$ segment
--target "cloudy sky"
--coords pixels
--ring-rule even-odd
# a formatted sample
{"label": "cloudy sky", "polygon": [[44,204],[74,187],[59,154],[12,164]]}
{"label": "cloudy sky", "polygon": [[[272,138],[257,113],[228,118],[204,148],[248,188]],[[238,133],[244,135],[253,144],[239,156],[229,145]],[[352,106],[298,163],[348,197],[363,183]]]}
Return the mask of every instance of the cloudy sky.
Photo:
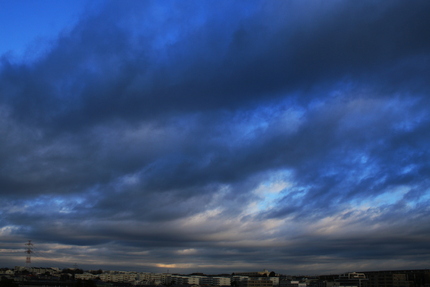
{"label": "cloudy sky", "polygon": [[0,13],[0,268],[25,264],[25,244],[30,238],[34,244],[32,266],[78,267],[161,272],[204,272],[208,273],[268,270],[286,274],[315,274],[388,269],[430,268],[430,1],[149,1],[1,1]]}

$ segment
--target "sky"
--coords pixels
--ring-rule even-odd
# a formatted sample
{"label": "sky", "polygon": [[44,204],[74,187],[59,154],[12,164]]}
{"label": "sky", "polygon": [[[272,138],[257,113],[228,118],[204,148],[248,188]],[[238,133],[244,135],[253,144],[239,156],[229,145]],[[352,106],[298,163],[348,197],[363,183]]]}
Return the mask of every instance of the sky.
{"label": "sky", "polygon": [[321,1],[315,0],[257,1],[52,1],[1,0],[0,8],[0,267],[24,266],[26,261],[25,244],[29,239],[33,242],[32,266],[45,267],[98,269],[188,273],[201,272],[210,274],[268,270],[284,274],[321,274],[377,270],[430,268],[430,1]]}

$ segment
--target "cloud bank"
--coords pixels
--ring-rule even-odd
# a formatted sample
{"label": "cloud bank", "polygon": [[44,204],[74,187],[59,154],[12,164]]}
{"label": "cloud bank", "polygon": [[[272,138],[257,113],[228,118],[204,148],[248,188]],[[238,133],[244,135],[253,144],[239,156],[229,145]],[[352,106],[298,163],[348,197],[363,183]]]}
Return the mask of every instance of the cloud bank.
{"label": "cloud bank", "polygon": [[16,61],[7,53],[0,57],[0,228],[3,265],[24,265],[23,244],[30,238],[35,244],[34,265],[69,267],[76,262],[85,267],[117,268],[147,271],[207,272],[211,273],[269,269],[282,273],[314,273],[405,268],[427,268],[430,252],[429,235],[430,115],[429,111],[430,71],[430,3],[423,1],[373,1],[320,3],[315,1],[187,2],[109,2],[101,4],[98,10],[83,14],[73,27],[62,32],[35,58]]}

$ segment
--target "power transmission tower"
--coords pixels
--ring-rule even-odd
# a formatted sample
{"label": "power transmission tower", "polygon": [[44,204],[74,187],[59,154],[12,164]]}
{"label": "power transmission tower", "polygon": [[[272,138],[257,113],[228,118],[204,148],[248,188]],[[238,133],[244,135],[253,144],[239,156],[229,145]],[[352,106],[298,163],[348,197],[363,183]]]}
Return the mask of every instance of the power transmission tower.
{"label": "power transmission tower", "polygon": [[28,242],[24,245],[26,245],[26,249],[25,253],[27,254],[26,259],[26,266],[27,268],[30,267],[31,263],[31,255],[33,252],[32,247],[33,249],[33,245],[31,241],[32,240],[28,240]]}

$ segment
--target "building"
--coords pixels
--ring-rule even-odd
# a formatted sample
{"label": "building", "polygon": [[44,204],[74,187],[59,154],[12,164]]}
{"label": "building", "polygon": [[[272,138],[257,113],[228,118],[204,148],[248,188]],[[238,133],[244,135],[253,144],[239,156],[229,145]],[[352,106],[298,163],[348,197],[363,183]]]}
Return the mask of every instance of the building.
{"label": "building", "polygon": [[95,274],[84,272],[86,273],[80,274],[75,274],[75,279],[88,280],[93,280],[99,277],[98,275],[93,275]]}
{"label": "building", "polygon": [[353,273],[349,273],[341,274],[338,279],[334,281],[339,282],[339,286],[351,286],[362,287],[367,286],[367,282],[368,280],[365,275],[366,274],[362,273],[352,272]]}
{"label": "building", "polygon": [[235,275],[231,277],[232,282],[239,282],[249,280],[250,277],[249,276],[245,276]]}
{"label": "building", "polygon": [[231,284],[231,279],[226,277],[212,277],[213,281],[212,280],[212,285],[221,286],[230,286]]}
{"label": "building", "polygon": [[367,276],[368,280],[366,287],[411,287],[430,287],[430,269],[418,269],[416,270],[400,270],[378,271],[368,271],[362,272]]}
{"label": "building", "polygon": [[373,272],[375,273],[368,274],[369,281],[366,287],[384,287],[388,286],[393,287],[407,287],[414,286],[413,282],[409,282],[406,277],[406,274],[386,272]]}
{"label": "building", "polygon": [[268,280],[244,280],[239,283],[239,287],[273,287],[273,285],[272,281]]}

